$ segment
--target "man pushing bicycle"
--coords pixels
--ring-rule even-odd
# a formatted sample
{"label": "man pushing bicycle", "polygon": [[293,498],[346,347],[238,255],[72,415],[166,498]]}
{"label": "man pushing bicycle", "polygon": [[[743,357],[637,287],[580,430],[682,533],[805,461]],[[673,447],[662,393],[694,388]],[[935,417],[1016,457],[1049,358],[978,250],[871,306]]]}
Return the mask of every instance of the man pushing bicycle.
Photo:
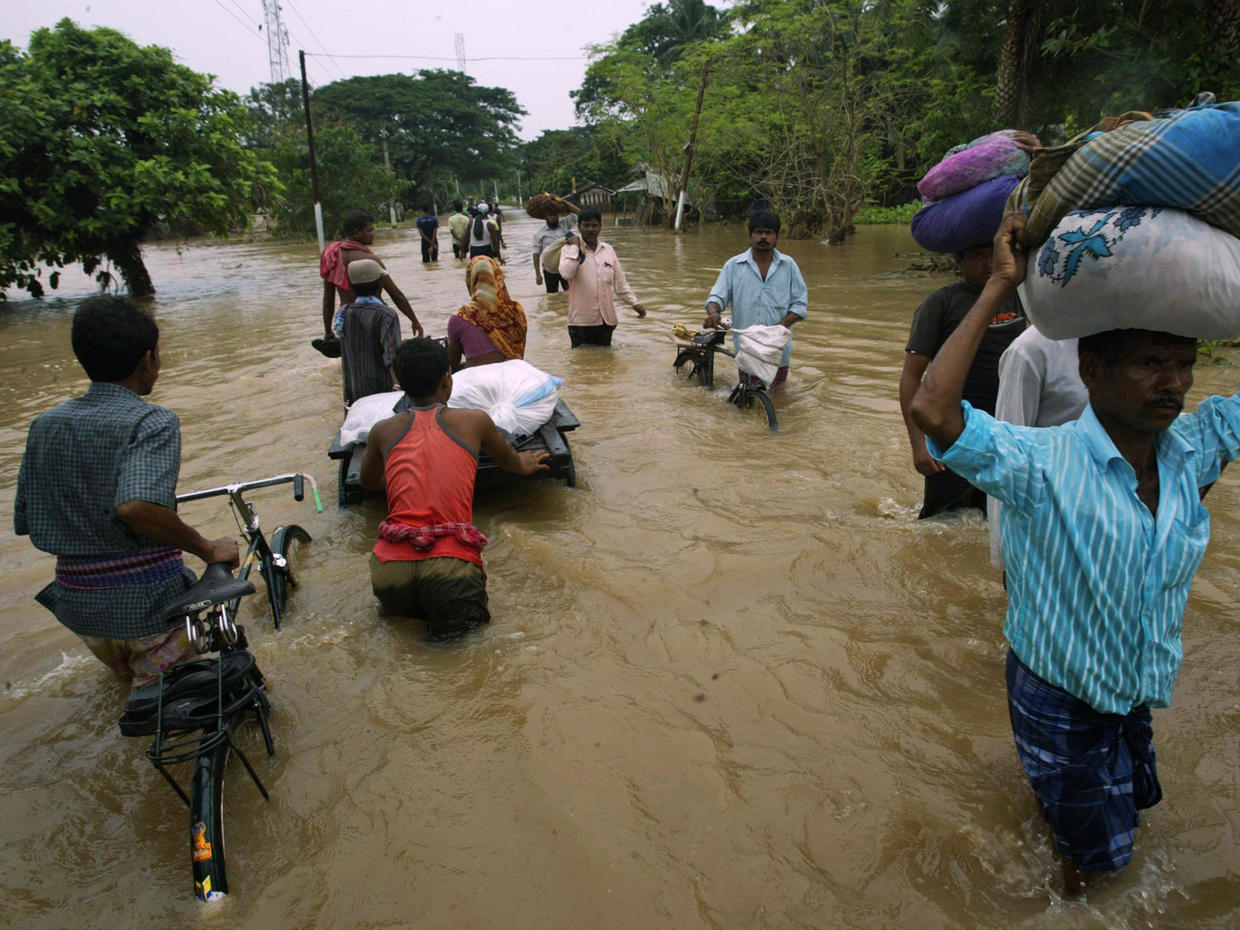
{"label": "man pushing bicycle", "polygon": [[209,563],[238,564],[238,547],[235,538],[207,539],[180,519],[175,510],[181,439],[178,416],[168,409],[146,402],[160,373],[157,325],[125,298],[104,296],[86,300],[74,315],[71,347],[92,382],[86,393],[39,415],[32,423],[19,473],[14,508],[14,532],[29,536],[36,548],[57,556],[55,580],[35,596],[106,665],[136,688],[157,680],[163,670],[196,656],[182,624],[170,627],[160,617],[160,606],[188,590],[197,579],[181,559],[184,550]]}

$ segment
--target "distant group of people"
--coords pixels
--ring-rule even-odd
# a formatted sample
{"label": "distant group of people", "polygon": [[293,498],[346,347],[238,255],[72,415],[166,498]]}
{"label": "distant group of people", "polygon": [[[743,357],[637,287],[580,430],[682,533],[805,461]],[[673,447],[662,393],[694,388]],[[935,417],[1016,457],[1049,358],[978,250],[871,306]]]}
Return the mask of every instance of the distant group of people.
{"label": "distant group of people", "polygon": [[[916,470],[926,478],[922,517],[960,507],[986,507],[986,493],[1000,504],[995,556],[1006,569],[1009,710],[1017,749],[1061,854],[1066,885],[1073,892],[1128,862],[1139,811],[1160,799],[1149,708],[1167,706],[1181,658],[1180,623],[1191,583],[1209,538],[1209,517],[1200,500],[1228,460],[1240,455],[1240,396],[1206,399],[1195,414],[1181,414],[1196,358],[1196,340],[1141,330],[1120,330],[1056,344],[1027,328],[1015,287],[1024,279],[1023,216],[1009,213],[995,240],[957,253],[962,280],[931,293],[914,315],[900,378],[900,399]],[[362,466],[362,484],[387,493],[388,508],[371,561],[372,587],[385,612],[434,618],[436,631],[452,636],[489,619],[481,554],[486,538],[472,523],[472,496],[479,452],[519,475],[545,469],[547,455],[516,451],[484,412],[448,408],[455,370],[524,357],[527,324],[523,309],[508,293],[498,252],[503,236],[482,202],[472,218],[458,211],[449,221],[455,256],[466,260],[467,301],[448,322],[447,346],[426,338],[414,311],[373,250],[374,222],[356,210],[321,258],[324,334],[315,347],[344,357],[347,399],[400,386],[411,406],[373,426]],[[180,554],[236,565],[236,541],[206,539],[179,519],[174,506],[181,440],[176,414],[146,402],[161,369],[156,323],[122,298],[85,301],[73,319],[72,348],[92,381],[87,393],[39,416],[31,426],[17,484],[13,528],[57,557],[55,580],[37,597],[104,662],[139,686],[189,655],[183,632],[163,625],[158,607],[193,584]],[[567,285],[570,344],[608,346],[617,323],[616,297],[644,315],[613,247],[600,239],[602,216],[588,207],[553,217],[534,235],[535,279],[551,292]],[[760,210],[749,218],[749,248],[726,262],[706,301],[705,327],[718,327],[730,307],[733,327],[798,324],[808,313],[807,286],[796,263],[777,249],[780,219]],[[401,342],[399,317],[379,296],[385,292],[409,320],[416,338]],[[436,261],[435,234],[418,221],[424,261]],[[538,265],[548,244],[563,239],[554,274]],[[788,378],[789,345],[772,388]]]}

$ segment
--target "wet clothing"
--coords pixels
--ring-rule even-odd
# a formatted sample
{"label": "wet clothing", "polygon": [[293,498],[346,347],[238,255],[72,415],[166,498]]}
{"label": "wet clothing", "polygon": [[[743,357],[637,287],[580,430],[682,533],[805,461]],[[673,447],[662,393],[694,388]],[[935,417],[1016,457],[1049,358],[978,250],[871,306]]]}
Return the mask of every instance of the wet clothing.
{"label": "wet clothing", "polygon": [[569,291],[569,282],[559,274],[555,272],[547,271],[544,267],[543,272],[543,278],[545,289],[548,294],[553,294],[559,291]]}
{"label": "wet clothing", "polygon": [[549,246],[572,231],[573,225],[571,215],[567,215],[559,218],[556,226],[550,228],[544,220],[542,224],[533,234],[531,244],[531,251],[533,256],[538,257]]}
{"label": "wet clothing", "polygon": [[32,422],[18,476],[13,519],[16,534],[29,535],[36,548],[58,556],[57,578],[35,597],[75,634],[121,640],[138,639],[164,633],[168,626],[159,616],[162,605],[188,590],[197,578],[182,562],[180,552],[138,535],[116,514],[116,508],[127,501],[143,501],[175,509],[181,440],[178,416],[117,384],[93,382],[85,394],[41,414]]}
{"label": "wet clothing", "polygon": [[[1009,301],[992,320],[966,378],[961,396],[976,408],[993,415],[999,386],[998,361],[1005,350],[1024,330],[1026,326],[1023,309],[1014,293]],[[912,324],[906,352],[933,358],[975,303],[981,291],[959,281],[931,293],[917,310]],[[921,519],[954,509],[974,508],[986,513],[986,496],[950,470],[924,477],[923,505],[919,515]]]}
{"label": "wet clothing", "polygon": [[568,325],[568,331],[570,338],[570,348],[575,348],[585,345],[610,347],[612,343],[612,337],[617,325],[602,324],[594,326],[580,326]]}
{"label": "wet clothing", "polygon": [[178,623],[173,626],[150,636],[131,639],[115,639],[85,635],[78,636],[92,653],[118,676],[123,678],[132,677],[132,688],[137,689],[158,681],[162,673],[175,665],[198,658],[200,653],[191,645],[184,623]]}
{"label": "wet clothing", "polygon": [[426,263],[438,260],[438,235],[439,223],[436,216],[429,214],[425,214],[417,219],[415,224],[419,231],[422,262]]}
{"label": "wet clothing", "polygon": [[379,602],[381,615],[422,618],[427,624],[429,639],[453,639],[490,620],[486,587],[486,574],[480,566],[456,558],[438,557],[415,561],[381,561],[372,553],[369,559],[372,589]]}
{"label": "wet clothing", "polygon": [[471,221],[469,228],[469,244],[471,251],[471,257],[474,257],[474,249],[493,248],[494,234],[498,229],[498,223],[494,220],[475,216]]}
{"label": "wet clothing", "polygon": [[[483,331],[495,348],[511,360],[523,358],[527,328],[527,320],[521,304],[513,300],[507,292],[503,270],[493,258],[483,257],[470,260],[466,273],[467,285],[471,298],[470,303],[460,307],[455,316]],[[467,357],[479,354],[466,352]]]}
{"label": "wet clothing", "polygon": [[[723,267],[705,303],[716,302],[725,313],[731,304],[732,329],[737,330],[756,325],[778,325],[790,311],[805,320],[807,314],[807,288],[796,261],[775,249],[764,281],[750,250],[730,258]],[[790,363],[792,341],[788,340],[779,367],[787,367]],[[733,351],[739,350],[738,337],[733,335]]]}
{"label": "wet clothing", "polygon": [[[478,456],[442,424],[443,405],[412,408],[409,425],[386,453],[384,468],[388,507],[388,520],[411,527],[472,522],[472,503]],[[455,536],[438,537],[429,549],[419,549],[409,542],[399,543],[378,539],[373,551],[380,561],[415,561],[435,557],[452,557],[482,566],[480,552]]]}
{"label": "wet clothing", "polygon": [[963,402],[965,429],[948,450],[927,439],[928,451],[1003,503],[1002,543],[1007,563],[1008,610],[1004,633],[1016,654],[1033,672],[1104,713],[1126,714],[1139,704],[1167,707],[1182,657],[1180,625],[1190,585],[1208,543],[1210,522],[1198,490],[1218,479],[1222,463],[1240,456],[1240,395],[1206,398],[1195,413],[1181,414],[1155,441],[1161,489],[1155,516],[1137,496],[1137,476],[1088,406],[1077,421],[1050,428],[1019,427],[1001,422]]}
{"label": "wet clothing", "polygon": [[362,296],[343,308],[343,334],[341,338],[346,403],[352,403],[359,398],[373,394],[390,392],[393,388],[394,377],[390,369],[400,342],[400,323],[396,312],[375,296]]}
{"label": "wet clothing", "polygon": [[1009,650],[1005,666],[1010,718],[1018,754],[1062,855],[1088,871],[1118,870],[1131,860],[1135,829],[1140,823],[1139,810],[1155,806],[1163,797],[1157,773],[1150,709],[1143,703],[1125,714],[1101,714],[1084,702],[1035,675]]}

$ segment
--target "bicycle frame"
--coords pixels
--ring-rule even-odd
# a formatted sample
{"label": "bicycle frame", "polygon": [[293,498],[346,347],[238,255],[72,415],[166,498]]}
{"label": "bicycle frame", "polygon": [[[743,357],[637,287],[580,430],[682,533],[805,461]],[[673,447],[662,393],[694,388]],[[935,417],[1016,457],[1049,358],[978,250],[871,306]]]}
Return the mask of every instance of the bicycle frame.
{"label": "bicycle frame", "polygon": [[[707,334],[701,334],[690,343],[679,343],[674,366],[678,372],[687,361],[692,365],[688,378],[697,377],[699,384],[712,390],[714,386],[714,363],[716,354],[721,354],[735,360],[737,354],[724,345],[724,330],[718,330],[711,334],[709,341],[701,338]],[[771,432],[778,432],[778,424],[773,406],[764,388],[740,382],[730,393],[728,401],[743,410],[759,402],[764,409]]]}
{"label": "bicycle frame", "polygon": [[[294,500],[304,500],[304,482],[310,484],[316,512],[322,513],[321,498],[314,478],[310,475],[298,472],[274,476],[254,481],[230,484],[176,496],[178,504],[219,496],[227,496],[231,507],[238,517],[247,546],[238,576],[239,580],[247,580],[256,561],[268,591],[274,626],[280,628],[283,609],[283,591],[281,579],[292,580],[285,555],[274,550],[262,530],[257,512],[252,504],[244,499],[243,492],[288,483],[294,484]],[[297,525],[277,528],[277,535],[285,530],[308,540],[309,536]],[[240,602],[240,596],[228,603],[229,612],[235,613]]]}

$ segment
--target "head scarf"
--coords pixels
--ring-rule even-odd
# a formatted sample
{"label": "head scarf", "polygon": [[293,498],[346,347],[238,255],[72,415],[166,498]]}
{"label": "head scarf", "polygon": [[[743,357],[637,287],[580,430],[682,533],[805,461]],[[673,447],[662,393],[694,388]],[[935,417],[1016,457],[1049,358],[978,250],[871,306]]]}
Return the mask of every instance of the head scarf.
{"label": "head scarf", "polygon": [[504,275],[498,263],[489,256],[478,256],[470,260],[466,270],[467,284],[472,301],[458,309],[457,316],[483,330],[497,349],[510,359],[522,359],[527,329],[527,322],[522,306],[509,296],[504,281]]}

